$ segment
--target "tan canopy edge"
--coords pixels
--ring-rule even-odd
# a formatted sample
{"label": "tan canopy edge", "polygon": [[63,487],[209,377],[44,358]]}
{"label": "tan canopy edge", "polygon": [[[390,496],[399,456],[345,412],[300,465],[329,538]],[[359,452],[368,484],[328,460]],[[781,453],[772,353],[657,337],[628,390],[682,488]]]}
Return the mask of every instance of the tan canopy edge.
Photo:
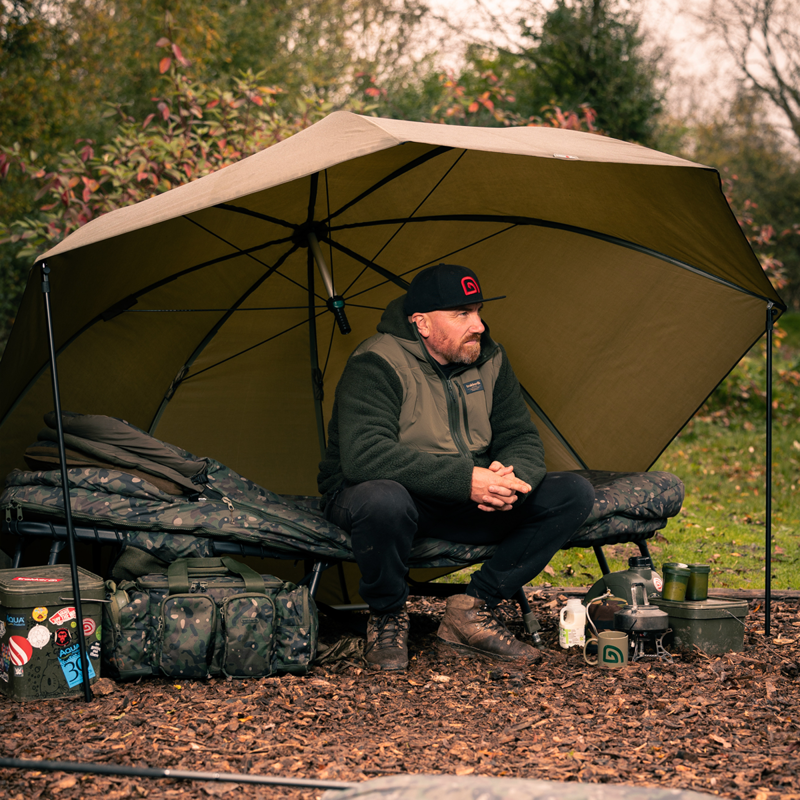
{"label": "tan canopy edge", "polygon": [[[607,137],[547,128],[488,129],[396,121],[338,112],[292,138],[200,180],[99,218],[75,232],[41,257],[49,267],[62,405],[66,411],[117,416],[201,456],[211,456],[275,492],[315,494],[321,430],[329,416],[334,387],[350,351],[374,331],[382,310],[420,268],[442,260],[475,268],[486,292],[509,297],[484,309],[493,336],[505,345],[544,439],[550,468],[646,470],[717,384],[764,331],[768,307],[784,310],[724,199],[715,170]],[[0,474],[25,465],[21,456],[53,406],[40,275],[33,270],[0,370]],[[316,236],[354,333],[344,337],[337,328],[309,245]]]}

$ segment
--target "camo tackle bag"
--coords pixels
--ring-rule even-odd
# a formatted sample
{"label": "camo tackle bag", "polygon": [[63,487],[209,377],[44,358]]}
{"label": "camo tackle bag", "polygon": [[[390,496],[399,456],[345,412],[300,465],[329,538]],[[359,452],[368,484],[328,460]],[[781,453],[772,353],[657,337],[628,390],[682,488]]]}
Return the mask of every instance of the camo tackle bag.
{"label": "camo tackle bag", "polygon": [[280,673],[305,674],[316,653],[318,634],[317,609],[307,587],[294,585],[269,575],[260,575],[249,567],[229,557],[179,559],[170,564],[166,574],[151,574],[118,584],[106,582],[108,602],[104,604],[103,638],[103,673],[120,681],[153,675],[187,679],[221,675],[238,678],[267,676]]}

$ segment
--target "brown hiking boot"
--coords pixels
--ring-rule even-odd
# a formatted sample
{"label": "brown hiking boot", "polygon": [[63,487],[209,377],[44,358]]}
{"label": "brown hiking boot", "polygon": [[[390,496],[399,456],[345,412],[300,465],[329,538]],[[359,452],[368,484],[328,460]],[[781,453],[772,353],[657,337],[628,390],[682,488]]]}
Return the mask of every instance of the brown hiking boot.
{"label": "brown hiking boot", "polygon": [[396,613],[382,615],[370,614],[367,626],[367,642],[365,652],[365,659],[371,669],[382,670],[401,670],[406,668],[408,664],[408,634],[410,622],[408,612],[404,608]]}
{"label": "brown hiking boot", "polygon": [[542,655],[537,649],[516,639],[484,601],[464,594],[452,596],[447,599],[446,610],[438,631],[439,640],[456,649],[507,661],[523,659],[532,664],[541,661]]}

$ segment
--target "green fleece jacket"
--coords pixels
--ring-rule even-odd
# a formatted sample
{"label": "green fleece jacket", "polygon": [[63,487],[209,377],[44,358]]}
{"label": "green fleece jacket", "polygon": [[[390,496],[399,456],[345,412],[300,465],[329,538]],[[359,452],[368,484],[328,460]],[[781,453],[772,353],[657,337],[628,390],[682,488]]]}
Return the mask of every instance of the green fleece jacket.
{"label": "green fleece jacket", "polygon": [[447,375],[428,353],[415,327],[402,311],[402,297],[391,302],[382,316],[377,334],[360,345],[350,357],[337,388],[328,434],[328,447],[317,478],[320,491],[326,498],[342,487],[376,479],[394,479],[416,495],[444,502],[465,502],[470,500],[473,466],[487,467],[494,461],[513,466],[516,475],[536,489],[546,473],[542,443],[523,400],[517,379],[501,346],[492,340],[487,327],[481,338],[481,354],[474,364],[461,366]]}

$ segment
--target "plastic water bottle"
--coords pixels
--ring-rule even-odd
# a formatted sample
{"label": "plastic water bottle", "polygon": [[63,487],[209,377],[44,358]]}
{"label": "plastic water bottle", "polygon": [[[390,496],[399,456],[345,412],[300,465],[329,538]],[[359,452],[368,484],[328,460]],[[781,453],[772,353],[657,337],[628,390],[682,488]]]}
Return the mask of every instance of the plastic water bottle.
{"label": "plastic water bottle", "polygon": [[564,650],[574,646],[584,647],[585,643],[586,609],[579,598],[568,599],[564,608],[560,610],[559,643]]}

